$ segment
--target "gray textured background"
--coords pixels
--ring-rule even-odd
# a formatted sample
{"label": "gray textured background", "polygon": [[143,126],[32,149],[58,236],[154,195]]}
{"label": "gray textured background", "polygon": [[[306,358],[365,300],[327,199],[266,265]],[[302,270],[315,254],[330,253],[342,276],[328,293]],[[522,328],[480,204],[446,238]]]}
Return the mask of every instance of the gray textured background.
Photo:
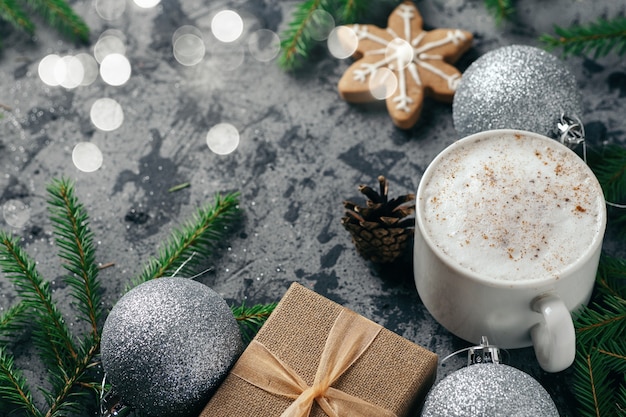
{"label": "gray textured background", "polygon": [[[344,198],[364,203],[356,188],[361,182],[374,186],[379,173],[388,176],[392,196],[415,191],[424,169],[436,154],[459,137],[452,126],[451,106],[427,101],[420,123],[408,132],[394,128],[383,105],[350,105],[339,99],[335,85],[351,61],[332,58],[321,45],[305,69],[294,74],[284,72],[273,62],[259,63],[246,52],[243,65],[229,69],[232,56],[227,49],[210,49],[200,65],[185,68],[172,57],[171,36],[182,24],[196,25],[209,40],[211,16],[225,7],[239,11],[245,19],[244,38],[259,27],[279,31],[285,27],[296,2],[272,0],[236,0],[226,1],[165,0],[155,9],[142,10],[129,3],[122,18],[106,23],[95,12],[92,1],[75,1],[74,8],[91,26],[93,43],[108,28],[120,29],[127,37],[126,48],[134,73],[124,86],[111,87],[98,80],[92,85],[71,90],[43,85],[37,74],[38,63],[46,54],[90,53],[92,46],[75,46],[40,23],[36,38],[31,40],[0,25],[4,48],[0,54],[0,104],[11,108],[0,110],[0,206],[15,199],[30,207],[30,218],[23,228],[13,229],[0,217],[0,227],[18,234],[44,276],[50,279],[62,311],[73,323],[73,314],[45,208],[45,187],[52,177],[67,176],[76,182],[77,193],[90,212],[100,263],[115,262],[115,267],[101,271],[106,306],[114,304],[126,284],[169,233],[218,191],[240,191],[244,220],[240,229],[221,245],[220,251],[205,264],[214,268],[198,279],[215,289],[232,304],[277,301],[292,281],[299,282],[443,356],[468,345],[441,328],[425,310],[416,293],[410,267],[380,268],[360,259],[340,223]],[[461,70],[485,52],[501,46],[518,43],[537,45],[537,37],[557,24],[564,26],[625,13],[624,2],[583,0],[519,1],[516,23],[496,26],[479,0],[426,0],[417,2],[427,29],[442,27],[461,28],[475,33],[474,47],[457,63]],[[626,110],[626,63],[614,55],[599,60],[572,58],[567,60],[583,92],[584,117],[590,145],[611,142],[626,144],[624,117]],[[574,415],[567,386],[569,371],[551,375],[540,371],[530,349],[512,350],[510,363],[530,373],[546,387],[565,417]],[[125,121],[119,129],[107,133],[94,128],[89,119],[89,108],[96,99],[107,96],[115,99],[124,107]],[[236,125],[241,135],[240,147],[231,155],[219,156],[210,151],[205,142],[206,132],[219,121]],[[104,165],[96,173],[82,173],[72,165],[71,150],[79,140],[96,143],[104,155]],[[27,352],[17,358],[34,386],[44,377],[37,363]],[[0,311],[17,301],[11,283],[0,276]],[[380,2],[374,23],[384,26],[393,2]],[[626,256],[624,247],[609,230],[607,250],[616,255]],[[170,194],[169,187],[188,181],[192,187]],[[438,375],[445,376],[451,367],[445,367]]]}

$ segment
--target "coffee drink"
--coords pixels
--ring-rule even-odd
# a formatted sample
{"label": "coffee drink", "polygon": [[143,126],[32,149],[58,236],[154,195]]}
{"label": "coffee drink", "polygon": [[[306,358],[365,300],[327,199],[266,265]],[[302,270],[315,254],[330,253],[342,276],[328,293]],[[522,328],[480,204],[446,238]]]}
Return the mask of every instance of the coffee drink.
{"label": "coffee drink", "polygon": [[590,251],[603,236],[604,201],[601,188],[592,172],[578,156],[557,141],[510,131],[501,131],[496,135],[469,142],[463,140],[453,145],[454,150],[440,155],[419,196],[424,230],[436,247],[450,262],[482,279],[502,281],[542,280],[551,277],[558,279],[562,273]]}

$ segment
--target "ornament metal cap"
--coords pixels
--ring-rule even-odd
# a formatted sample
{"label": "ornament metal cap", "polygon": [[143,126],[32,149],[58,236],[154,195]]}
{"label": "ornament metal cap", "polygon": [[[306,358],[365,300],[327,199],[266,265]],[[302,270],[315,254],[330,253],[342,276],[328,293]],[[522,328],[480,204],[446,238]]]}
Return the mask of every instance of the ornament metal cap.
{"label": "ornament metal cap", "polygon": [[490,363],[497,364],[501,364],[501,349],[494,345],[490,345],[487,337],[482,335],[480,345],[473,346],[456,351],[447,356],[441,360],[442,364],[453,357],[465,352],[468,352],[467,364],[470,365]]}

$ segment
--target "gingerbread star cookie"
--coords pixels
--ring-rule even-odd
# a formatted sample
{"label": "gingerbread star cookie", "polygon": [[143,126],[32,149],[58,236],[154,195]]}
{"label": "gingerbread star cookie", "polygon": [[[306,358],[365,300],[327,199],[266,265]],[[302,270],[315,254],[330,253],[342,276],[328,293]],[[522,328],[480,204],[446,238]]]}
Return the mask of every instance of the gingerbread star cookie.
{"label": "gingerbread star cookie", "polygon": [[348,102],[359,103],[385,99],[388,111],[395,125],[403,129],[408,129],[414,126],[420,115],[426,95],[440,101],[451,102],[462,74],[451,64],[457,61],[471,46],[473,37],[470,32],[454,29],[437,29],[430,31],[424,31],[422,17],[412,1],[406,1],[395,8],[388,20],[388,27],[383,29],[373,25],[361,25],[357,24],[350,26],[358,38],[358,45],[353,57],[357,59],[343,75],[338,84],[338,89],[341,97]]}

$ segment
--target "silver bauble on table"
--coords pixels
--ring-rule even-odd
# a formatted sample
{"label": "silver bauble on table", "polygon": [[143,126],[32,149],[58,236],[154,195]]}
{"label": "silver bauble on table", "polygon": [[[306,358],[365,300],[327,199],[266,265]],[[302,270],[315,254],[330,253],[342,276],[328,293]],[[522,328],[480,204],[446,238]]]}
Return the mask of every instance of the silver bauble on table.
{"label": "silver bauble on table", "polygon": [[229,306],[221,296],[205,285],[186,278],[160,278],[141,284],[124,295],[114,306],[106,320],[102,334],[101,346],[102,362],[107,378],[124,402],[152,416],[188,416],[198,411],[221,381],[243,349],[239,328]]}
{"label": "silver bauble on table", "polygon": [[455,129],[462,136],[493,129],[517,129],[535,132],[555,139],[559,134],[557,126],[563,115],[573,118],[579,118],[582,112],[581,95],[575,78],[561,60],[545,51],[534,47],[522,45],[511,45],[488,52],[471,64],[464,73],[456,91],[453,101],[453,120]]}
{"label": "silver bauble on table", "polygon": [[468,351],[468,365],[443,378],[428,394],[423,407],[421,417],[546,417],[558,417],[559,414],[555,404],[547,391],[533,378],[528,374],[515,368],[501,363],[499,348],[489,344],[487,338],[483,337],[479,346],[473,346],[456,352],[441,360],[444,362],[451,357],[463,352]]}

